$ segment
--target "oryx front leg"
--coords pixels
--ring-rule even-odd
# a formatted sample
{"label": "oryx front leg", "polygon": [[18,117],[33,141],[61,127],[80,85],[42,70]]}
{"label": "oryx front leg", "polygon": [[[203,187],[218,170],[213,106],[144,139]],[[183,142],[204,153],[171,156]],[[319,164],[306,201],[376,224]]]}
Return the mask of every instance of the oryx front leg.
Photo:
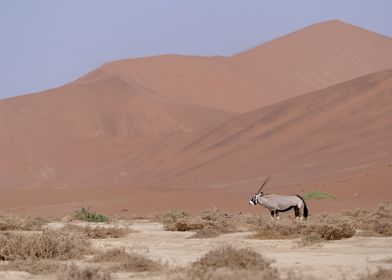
{"label": "oryx front leg", "polygon": [[274,210],[272,211],[271,212],[271,219],[274,220],[276,218],[278,221],[280,218],[278,212],[278,210]]}

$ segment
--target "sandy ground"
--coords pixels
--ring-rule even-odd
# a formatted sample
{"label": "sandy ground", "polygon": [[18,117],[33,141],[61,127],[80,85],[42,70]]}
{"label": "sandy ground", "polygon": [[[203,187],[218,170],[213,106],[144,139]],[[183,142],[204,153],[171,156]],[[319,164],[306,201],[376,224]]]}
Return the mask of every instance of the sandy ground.
{"label": "sandy ground", "polygon": [[[202,239],[191,239],[192,232],[172,232],[164,231],[162,225],[148,220],[138,220],[128,226],[128,222],[119,222],[121,226],[127,226],[136,231],[123,238],[93,240],[93,246],[98,249],[105,250],[113,248],[124,248],[128,252],[136,252],[156,260],[161,260],[172,268],[186,266],[199,258],[211,249],[226,245],[231,245],[238,248],[250,248],[261,253],[267,258],[273,261],[273,266],[277,268],[283,278],[292,273],[302,277],[317,277],[317,279],[357,279],[359,275],[375,270],[379,267],[392,269],[392,264],[385,261],[392,258],[392,238],[382,237],[355,237],[344,240],[327,242],[309,247],[304,247],[298,244],[298,240],[259,240],[249,239],[251,232],[242,232],[222,235],[216,238]],[[55,275],[45,276],[34,276],[24,272],[0,272],[0,279],[57,279]],[[111,279],[165,279],[165,275],[136,273],[113,273]],[[52,224],[54,228],[62,224]]]}
{"label": "sandy ground", "polygon": [[196,260],[210,250],[225,245],[230,245],[240,248],[251,248],[261,253],[269,259],[274,260],[274,265],[284,277],[290,272],[294,272],[300,275],[306,275],[316,276],[322,279],[355,279],[360,274],[375,270],[379,266],[392,268],[392,264],[387,265],[382,261],[392,257],[392,238],[360,237],[356,237],[345,240],[324,243],[320,246],[308,247],[300,246],[296,240],[255,240],[249,238],[250,232],[244,232],[222,235],[216,238],[204,239],[194,239],[188,238],[194,233],[188,232],[164,232],[161,224],[147,221],[139,221],[130,226],[137,231],[124,240],[97,240],[94,245],[101,249],[111,248],[119,246],[145,254],[151,258],[167,262],[172,266],[185,266]]}

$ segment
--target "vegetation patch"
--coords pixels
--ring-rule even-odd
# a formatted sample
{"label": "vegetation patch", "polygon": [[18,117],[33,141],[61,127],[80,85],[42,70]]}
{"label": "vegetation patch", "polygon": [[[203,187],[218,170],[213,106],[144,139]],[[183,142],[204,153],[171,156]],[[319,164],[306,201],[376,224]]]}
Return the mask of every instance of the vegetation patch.
{"label": "vegetation patch", "polygon": [[336,197],[330,194],[324,192],[318,191],[314,191],[307,193],[301,196],[305,200],[316,199],[320,200],[321,199],[326,199],[335,200],[336,198]]}
{"label": "vegetation patch", "polygon": [[161,270],[165,267],[161,263],[150,259],[140,254],[134,253],[126,253],[124,249],[112,249],[105,252],[101,252],[96,255],[95,256],[92,261],[95,262],[100,262],[111,263],[111,271],[129,271],[136,272],[157,271]]}
{"label": "vegetation patch", "polygon": [[80,234],[55,230],[47,230],[42,232],[27,235],[22,233],[14,232],[0,233],[0,260],[12,261],[21,260],[28,260],[51,259],[65,260],[79,257],[90,251],[90,242],[86,237]]}
{"label": "vegetation patch", "polygon": [[63,228],[65,231],[78,232],[84,234],[86,237],[94,239],[115,238],[120,238],[124,237],[130,233],[134,231],[128,228],[114,227],[108,227],[94,226],[96,227],[88,226],[81,226],[72,224],[68,224]]}
{"label": "vegetation patch", "polygon": [[51,220],[40,217],[32,216],[17,216],[13,214],[7,213],[2,213],[4,214],[0,214],[0,231],[22,230],[25,231],[37,231],[41,230],[43,226],[49,222]]}
{"label": "vegetation patch", "polygon": [[237,220],[232,216],[224,213],[218,210],[210,211],[203,211],[200,215],[196,216],[191,216],[185,212],[177,210],[155,216],[155,221],[161,222],[164,226],[164,229],[170,231],[196,231],[192,238],[207,238],[219,236],[221,234],[234,232],[237,230],[236,223]]}
{"label": "vegetation patch", "polygon": [[111,276],[109,272],[102,271],[101,269],[92,267],[87,267],[81,268],[77,266],[73,264],[69,266],[56,278],[59,280],[111,280]]}
{"label": "vegetation patch", "polygon": [[387,269],[379,268],[376,272],[370,273],[367,274],[359,278],[359,280],[388,280],[392,279],[392,269]]}
{"label": "vegetation patch", "polygon": [[354,225],[351,223],[339,221],[334,223],[316,222],[309,221],[305,222],[299,222],[291,220],[281,220],[279,221],[267,221],[261,222],[252,237],[258,239],[285,239],[302,238],[302,244],[307,245],[313,244],[323,240],[338,240],[354,236],[356,231]]}
{"label": "vegetation patch", "polygon": [[74,216],[75,219],[90,222],[109,222],[109,218],[101,214],[99,214],[94,211],[90,210],[90,208],[85,208],[83,207],[79,210],[75,211]]}
{"label": "vegetation patch", "polygon": [[226,246],[211,251],[206,254],[200,259],[192,264],[190,266],[186,271],[179,275],[174,279],[198,279],[202,280],[207,279],[211,279],[215,280],[220,279],[246,279],[266,279],[277,280],[279,279],[277,270],[271,267],[271,263],[255,251],[248,249],[236,249],[230,246]]}
{"label": "vegetation patch", "polygon": [[57,272],[61,270],[62,266],[59,262],[51,260],[21,260],[19,261],[15,261],[9,262],[6,264],[0,265],[0,270],[5,271],[24,271],[33,274],[37,275],[38,274],[51,274]]}

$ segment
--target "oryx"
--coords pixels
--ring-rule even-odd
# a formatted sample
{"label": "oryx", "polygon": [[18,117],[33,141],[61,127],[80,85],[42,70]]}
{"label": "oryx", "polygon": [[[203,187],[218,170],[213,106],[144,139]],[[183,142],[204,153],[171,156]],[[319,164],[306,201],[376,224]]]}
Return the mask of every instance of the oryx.
{"label": "oryx", "polygon": [[[261,186],[257,193],[252,198],[249,202],[250,205],[255,206],[256,204],[260,204],[270,210],[272,218],[276,218],[279,219],[278,212],[285,212],[290,210],[294,208],[294,211],[296,219],[302,220],[302,218],[307,219],[308,215],[308,209],[304,200],[301,196],[297,195],[287,195],[269,194],[265,194],[261,191],[263,187],[267,184],[271,177],[269,176]],[[301,214],[301,209],[303,210],[303,214]]]}

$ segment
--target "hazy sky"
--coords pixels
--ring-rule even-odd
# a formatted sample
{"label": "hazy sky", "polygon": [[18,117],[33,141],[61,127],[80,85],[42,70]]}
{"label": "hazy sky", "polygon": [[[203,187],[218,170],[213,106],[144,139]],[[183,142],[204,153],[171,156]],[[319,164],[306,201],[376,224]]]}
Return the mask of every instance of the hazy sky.
{"label": "hazy sky", "polygon": [[235,1],[227,0],[123,0],[65,0],[61,1],[49,0],[0,0],[0,98],[38,91],[66,83],[109,61],[126,58],[171,53],[205,55],[230,55],[247,49],[305,26],[318,22],[333,19],[340,19],[346,22],[392,37],[392,1],[386,0],[288,0],[284,1],[278,0],[239,0]]}

